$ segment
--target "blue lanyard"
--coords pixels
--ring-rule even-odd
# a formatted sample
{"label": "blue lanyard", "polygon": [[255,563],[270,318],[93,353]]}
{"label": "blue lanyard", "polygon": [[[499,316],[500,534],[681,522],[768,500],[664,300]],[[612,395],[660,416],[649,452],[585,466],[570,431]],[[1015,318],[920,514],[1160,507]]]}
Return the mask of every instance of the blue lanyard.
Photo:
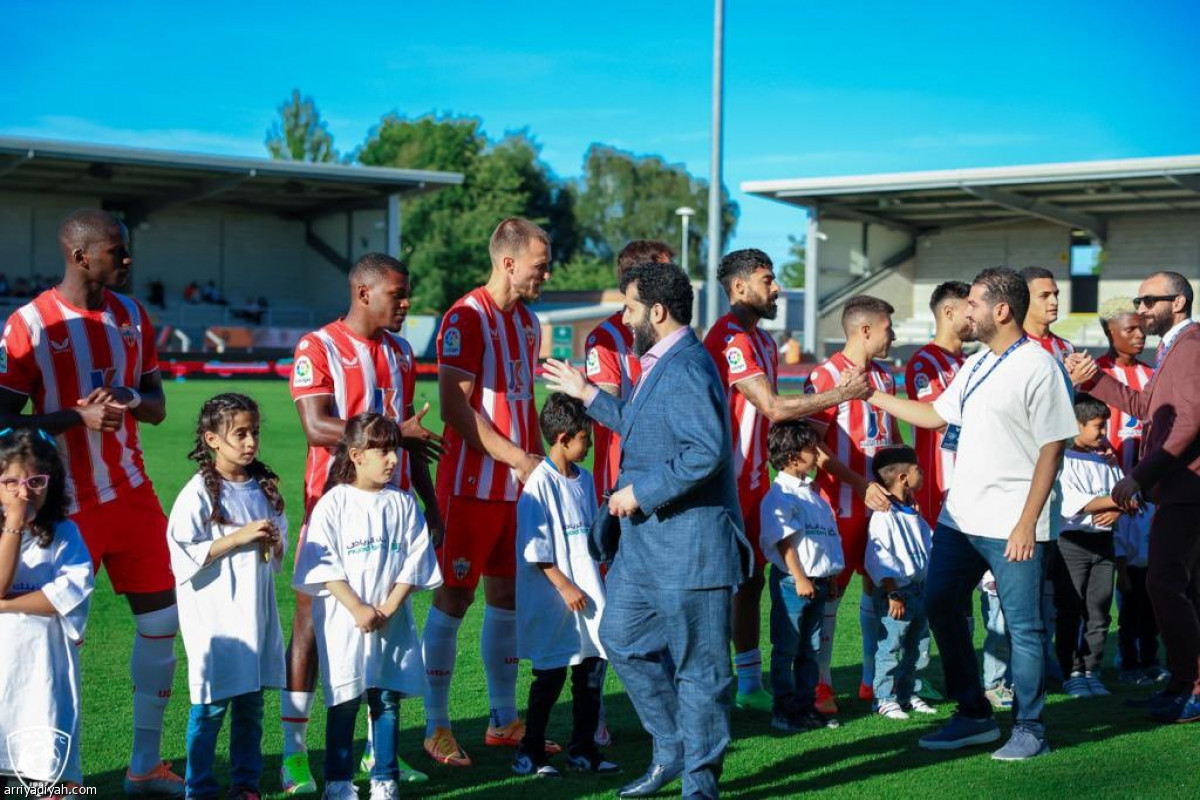
{"label": "blue lanyard", "polygon": [[1008,348],[974,386],[969,385],[976,372],[984,363],[986,356],[976,363],[966,379],[966,388],[960,400],[960,416],[964,411],[967,400],[987,379],[1006,358],[1020,346],[1028,341],[1027,336],[1023,335]]}

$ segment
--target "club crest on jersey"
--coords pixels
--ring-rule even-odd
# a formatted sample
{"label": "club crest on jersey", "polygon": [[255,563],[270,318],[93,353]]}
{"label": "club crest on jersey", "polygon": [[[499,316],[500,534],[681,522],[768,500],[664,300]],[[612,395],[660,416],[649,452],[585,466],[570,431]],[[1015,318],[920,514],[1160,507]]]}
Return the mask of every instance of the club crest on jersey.
{"label": "club crest on jersey", "polygon": [[587,353],[586,362],[586,375],[591,376],[598,375],[601,370],[601,366],[598,351],[594,348],[590,348]]}
{"label": "club crest on jersey", "polygon": [[24,787],[40,782],[56,783],[62,775],[69,757],[72,741],[71,735],[59,729],[47,726],[32,726],[11,732],[6,738],[6,743],[9,761],[13,771]]}
{"label": "club crest on jersey", "polygon": [[739,348],[735,347],[729,349],[726,353],[726,358],[729,365],[731,374],[738,374],[747,370],[747,363],[743,354]]}
{"label": "club crest on jersey", "polygon": [[445,330],[442,339],[442,355],[445,357],[458,357],[461,353],[461,332],[456,328],[450,327]]}
{"label": "club crest on jersey", "polygon": [[302,388],[311,387],[314,382],[314,371],[311,359],[307,356],[302,356],[295,361],[293,373],[293,386],[297,388]]}
{"label": "club crest on jersey", "polygon": [[126,322],[119,326],[119,332],[126,345],[130,347],[135,346],[137,342],[137,333],[134,327],[130,323]]}
{"label": "club crest on jersey", "polygon": [[452,569],[457,580],[461,580],[465,579],[470,570],[471,563],[467,558],[458,557],[452,563]]}
{"label": "club crest on jersey", "polygon": [[535,330],[532,325],[524,328],[524,332],[526,340],[528,346],[532,347],[534,343],[535,339]]}
{"label": "club crest on jersey", "polygon": [[928,376],[924,374],[918,373],[914,379],[914,387],[916,390],[917,397],[923,397],[932,391],[930,381]]}

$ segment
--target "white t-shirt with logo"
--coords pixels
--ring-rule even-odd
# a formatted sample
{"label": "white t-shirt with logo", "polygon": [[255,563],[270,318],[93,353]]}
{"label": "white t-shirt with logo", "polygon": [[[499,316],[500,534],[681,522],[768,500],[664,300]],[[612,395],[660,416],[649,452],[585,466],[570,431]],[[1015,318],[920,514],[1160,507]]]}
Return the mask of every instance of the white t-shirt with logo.
{"label": "white t-shirt with logo", "polygon": [[1081,530],[1091,532],[1111,532],[1111,528],[1102,528],[1096,525],[1092,514],[1081,510],[1093,500],[1110,495],[1114,487],[1122,479],[1122,472],[1116,461],[1099,453],[1078,451],[1072,448],[1066,451],[1059,481],[1063,494],[1061,530]]}
{"label": "white t-shirt with logo", "polygon": [[777,568],[787,573],[786,565],[777,544],[785,539],[796,553],[801,569],[809,579],[837,576],[844,568],[845,561],[836,519],[830,506],[813,487],[811,480],[798,478],[780,471],[760,506],[760,546],[766,558]]}
{"label": "white t-shirt with logo", "polygon": [[[574,476],[563,476],[547,458],[531,474],[517,502],[517,567],[516,571],[517,651],[519,657],[530,660],[534,669],[553,669],[577,664],[589,657],[606,657],[598,632],[605,604],[605,589],[599,567],[588,552],[588,535],[598,509],[592,477],[580,467]],[[588,597],[585,610],[573,612],[568,609],[558,591],[545,576],[537,563],[552,563]]]}
{"label": "white t-shirt with logo", "polygon": [[[1034,342],[1028,341],[1016,348],[992,371],[1000,357],[987,348],[968,359],[942,395],[932,404],[940,417],[950,424],[960,426],[955,472],[939,521],[964,533],[998,539],[1007,539],[1016,525],[1027,498],[1040,448],[1053,442],[1073,439],[1078,433],[1069,378],[1060,363]],[[1061,502],[1058,491],[1052,491],[1036,522],[1036,540],[1043,543],[1052,539],[1052,517],[1056,526]],[[962,400],[966,391],[971,393],[963,408]]]}
{"label": "white t-shirt with logo", "polygon": [[421,696],[427,686],[420,643],[409,598],[384,626],[366,635],[356,628],[352,613],[326,590],[325,583],[344,580],[364,604],[381,605],[398,582],[430,590],[443,582],[423,515],[411,493],[390,487],[374,493],[344,483],[331,489],[316,503],[299,549],[293,584],[295,589],[314,596],[313,609],[321,677],[326,704],[331,707],[362,695],[369,688],[395,690],[407,696]]}

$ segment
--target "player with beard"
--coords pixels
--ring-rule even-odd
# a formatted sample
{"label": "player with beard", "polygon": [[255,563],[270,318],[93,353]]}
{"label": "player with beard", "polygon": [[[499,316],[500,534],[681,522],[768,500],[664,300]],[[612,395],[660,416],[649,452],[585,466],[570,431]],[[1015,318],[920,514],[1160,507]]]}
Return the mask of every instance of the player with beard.
{"label": "player with beard", "polygon": [[[759,507],[771,485],[766,437],[771,423],[799,419],[850,400],[864,398],[873,391],[860,370],[847,370],[845,383],[818,394],[778,395],[778,350],[772,337],[759,326],[760,320],[776,318],[780,291],[770,257],[759,249],[745,249],[728,253],[720,264],[717,277],[730,300],[731,310],[715,322],[704,339],[704,345],[714,361],[729,399],[729,414],[734,445],[733,454],[739,499],[746,535],[755,553],[754,572],[733,597],[732,633],[738,682],[737,707],[771,712],[773,699],[763,686],[760,641],[760,604],[766,559],[759,546],[760,519]],[[821,464],[829,469],[827,457]]]}
{"label": "player with beard", "polygon": [[1042,267],[1030,266],[1020,271],[1020,275],[1026,282],[1030,295],[1030,306],[1024,324],[1025,335],[1052,355],[1061,362],[1076,349],[1071,343],[1051,332],[1050,327],[1058,318],[1060,291],[1052,272]]}

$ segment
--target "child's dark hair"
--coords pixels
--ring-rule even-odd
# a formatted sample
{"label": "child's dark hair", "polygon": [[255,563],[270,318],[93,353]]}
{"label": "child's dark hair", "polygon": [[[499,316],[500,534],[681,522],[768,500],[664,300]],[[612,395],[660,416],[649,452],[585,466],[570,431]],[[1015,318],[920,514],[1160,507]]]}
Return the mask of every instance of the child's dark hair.
{"label": "child's dark hair", "polygon": [[9,430],[0,435],[0,471],[4,471],[15,462],[23,463],[31,474],[46,474],[50,479],[45,490],[46,498],[42,507],[28,527],[38,546],[45,548],[52,544],[55,526],[67,517],[70,495],[66,485],[66,471],[59,452],[53,438],[40,429],[20,428]]}
{"label": "child's dark hair", "polygon": [[355,416],[348,420],[341,438],[335,450],[327,481],[322,492],[327,492],[338,485],[355,482],[357,470],[349,455],[349,450],[353,448],[362,451],[374,449],[387,450],[397,450],[401,447],[402,437],[398,425],[392,420],[382,414],[367,412]]}
{"label": "child's dark hair", "polygon": [[817,446],[820,440],[815,429],[804,421],[785,421],[773,424],[768,433],[768,455],[771,466],[778,470],[783,469],[804,451]]}
{"label": "child's dark hair", "polygon": [[[210,398],[202,405],[196,430],[195,445],[187,457],[196,462],[204,481],[204,485],[212,506],[209,521],[216,524],[232,524],[220,503],[221,477],[216,468],[213,452],[204,439],[206,433],[212,433],[220,437],[228,430],[236,413],[247,413],[252,415],[256,429],[260,419],[259,406],[249,397],[239,393],[223,393]],[[250,477],[256,480],[274,512],[278,514],[284,511],[284,502],[278,486],[279,476],[258,458],[245,467]]]}
{"label": "child's dark hair", "polygon": [[1111,416],[1110,408],[1102,401],[1086,393],[1078,393],[1074,400],[1074,411],[1078,423],[1084,424],[1098,418],[1107,419]]}
{"label": "child's dark hair", "polygon": [[905,445],[885,447],[877,451],[872,461],[872,469],[877,481],[885,487],[889,487],[898,475],[918,463],[916,452],[912,447]]}
{"label": "child's dark hair", "polygon": [[543,405],[539,417],[541,431],[547,444],[553,445],[562,434],[572,437],[591,426],[582,402],[563,393],[557,392],[550,395]]}

